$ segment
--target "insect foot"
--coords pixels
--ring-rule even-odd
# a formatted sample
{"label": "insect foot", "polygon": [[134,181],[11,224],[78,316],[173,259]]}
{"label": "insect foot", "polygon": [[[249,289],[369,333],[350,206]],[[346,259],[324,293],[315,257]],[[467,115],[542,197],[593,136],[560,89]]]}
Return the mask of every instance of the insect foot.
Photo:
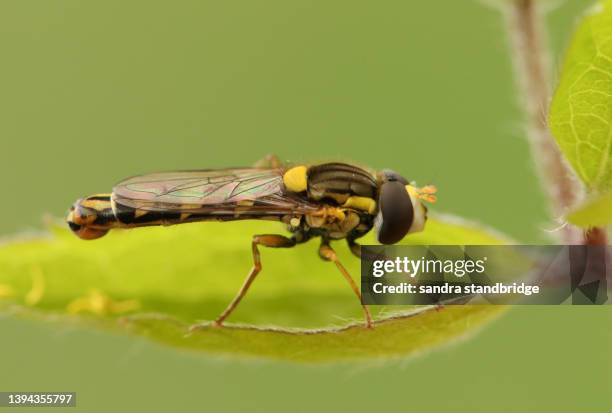
{"label": "insect foot", "polygon": [[205,330],[212,327],[214,328],[219,327],[223,327],[220,325],[216,325],[216,322],[204,322],[202,323],[194,324],[190,326],[189,325],[188,332],[189,334],[203,330]]}

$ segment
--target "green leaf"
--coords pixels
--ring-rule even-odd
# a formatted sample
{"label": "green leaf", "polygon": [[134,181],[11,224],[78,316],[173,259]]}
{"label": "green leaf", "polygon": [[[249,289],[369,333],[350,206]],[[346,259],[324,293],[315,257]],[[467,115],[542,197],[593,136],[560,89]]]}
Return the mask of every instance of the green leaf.
{"label": "green leaf", "polygon": [[601,226],[606,226],[612,222],[612,191],[587,202],[575,211],[568,215],[567,220],[571,223],[578,226],[586,228]]}
{"label": "green leaf", "polygon": [[[76,323],[140,335],[179,348],[185,348],[213,354],[268,357],[297,361],[329,361],[353,359],[404,357],[452,340],[472,332],[506,308],[501,306],[450,306],[440,309],[429,307],[372,307],[377,323],[373,330],[364,329],[360,306],[335,266],[318,258],[316,240],[289,250],[261,248],[263,271],[224,329],[206,326],[190,331],[192,324],[214,319],[224,308],[240,286],[251,265],[250,242],[252,234],[284,232],[277,223],[255,222],[208,223],[113,232],[98,241],[82,241],[63,228],[53,227],[51,235],[12,240],[0,247],[0,310],[21,317]],[[416,244],[493,244],[508,243],[503,237],[465,222],[446,219],[429,220],[426,232],[407,237],[406,242]],[[351,256],[346,246],[336,243],[339,256],[354,277],[359,277],[359,260]],[[373,236],[368,236],[363,242],[373,244]]]}
{"label": "green leaf", "polygon": [[550,112],[550,127],[561,149],[579,176],[591,191],[604,191],[612,187],[612,0],[605,0],[597,3],[582,20],[574,36],[561,72],[560,82],[553,99]]}

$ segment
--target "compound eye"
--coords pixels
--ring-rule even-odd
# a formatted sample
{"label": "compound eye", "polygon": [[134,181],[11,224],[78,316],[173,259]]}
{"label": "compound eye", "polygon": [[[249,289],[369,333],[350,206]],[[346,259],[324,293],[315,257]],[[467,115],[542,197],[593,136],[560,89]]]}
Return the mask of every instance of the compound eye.
{"label": "compound eye", "polygon": [[394,171],[389,169],[386,169],[382,171],[383,178],[384,176],[384,181],[387,182],[398,181],[407,186],[408,182],[408,181],[402,176],[398,173]]}
{"label": "compound eye", "polygon": [[379,196],[379,215],[377,218],[378,241],[383,244],[393,244],[399,242],[409,231],[414,219],[414,210],[412,202],[407,192],[403,183],[399,181],[389,181],[382,184]]}

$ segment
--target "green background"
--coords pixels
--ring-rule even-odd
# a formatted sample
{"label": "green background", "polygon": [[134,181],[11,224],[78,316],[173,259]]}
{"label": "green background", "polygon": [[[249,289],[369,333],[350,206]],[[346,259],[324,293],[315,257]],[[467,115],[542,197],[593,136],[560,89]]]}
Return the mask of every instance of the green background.
{"label": "green background", "polygon": [[[395,169],[411,179],[438,185],[441,199],[434,209],[475,219],[495,227],[524,242],[546,242],[545,231],[555,227],[546,220],[544,202],[528,156],[501,17],[477,1],[384,2],[272,1],[83,2],[1,1],[0,7],[0,183],[2,187],[0,235],[41,229],[43,215],[61,216],[76,197],[109,190],[117,180],[136,173],[157,170],[248,165],[270,151],[290,160],[345,160]],[[608,308],[517,308],[471,340],[402,364],[312,367],[261,361],[220,360],[166,348],[139,339],[39,323],[0,319],[0,391],[77,391],[80,411],[146,410],[265,411],[383,411],[387,409],[482,412],[609,411],[612,403],[612,311]],[[590,2],[571,0],[551,13],[549,21],[557,68],[576,17]]]}

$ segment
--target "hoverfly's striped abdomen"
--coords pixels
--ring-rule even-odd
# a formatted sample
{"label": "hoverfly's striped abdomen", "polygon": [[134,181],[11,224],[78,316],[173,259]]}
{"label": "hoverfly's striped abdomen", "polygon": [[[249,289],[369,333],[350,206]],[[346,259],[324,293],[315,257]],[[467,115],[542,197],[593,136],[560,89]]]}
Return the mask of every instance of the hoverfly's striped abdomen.
{"label": "hoverfly's striped abdomen", "polygon": [[149,211],[141,210],[114,202],[114,210],[116,219],[121,225],[126,227],[135,226],[158,225],[164,225],[180,221],[182,213],[170,211]]}
{"label": "hoverfly's striped abdomen", "polygon": [[67,222],[72,231],[82,239],[96,239],[105,235],[109,230],[121,227],[126,228],[138,226],[165,225],[187,221],[187,217],[183,217],[181,213],[170,211],[145,211],[115,203],[111,194],[92,195],[80,200],[73,205],[67,218]]}
{"label": "hoverfly's striped abdomen", "polygon": [[356,196],[376,200],[377,187],[376,178],[363,169],[351,165],[340,163],[327,163],[310,167],[307,172],[308,178],[308,185],[307,192],[309,198],[314,200],[331,199],[335,201],[339,204],[343,204],[351,197]]}

